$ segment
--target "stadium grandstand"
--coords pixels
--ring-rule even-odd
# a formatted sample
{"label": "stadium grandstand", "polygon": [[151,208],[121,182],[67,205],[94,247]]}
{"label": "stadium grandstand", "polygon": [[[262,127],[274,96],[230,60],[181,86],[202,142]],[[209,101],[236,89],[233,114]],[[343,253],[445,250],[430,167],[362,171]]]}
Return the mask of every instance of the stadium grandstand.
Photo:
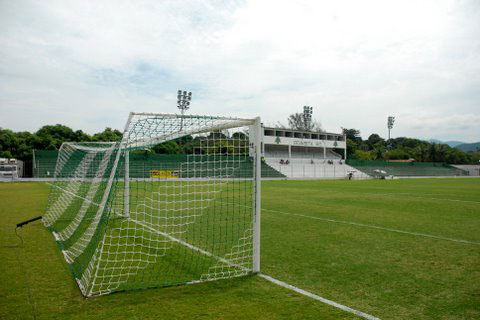
{"label": "stadium grandstand", "polygon": [[338,133],[314,132],[281,128],[263,127],[263,140],[262,151],[266,163],[277,171],[289,178],[322,179],[343,179],[348,177],[357,179],[360,178],[368,178],[369,176],[346,164],[346,135]]}

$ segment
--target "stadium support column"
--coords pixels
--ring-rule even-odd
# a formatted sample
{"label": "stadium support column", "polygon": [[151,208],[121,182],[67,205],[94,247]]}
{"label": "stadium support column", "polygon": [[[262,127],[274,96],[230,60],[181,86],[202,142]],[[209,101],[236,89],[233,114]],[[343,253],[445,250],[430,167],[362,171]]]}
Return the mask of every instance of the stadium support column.
{"label": "stadium support column", "polygon": [[324,143],[323,158],[325,164],[326,158],[326,144]]}
{"label": "stadium support column", "polygon": [[288,156],[290,160],[291,158],[291,146],[289,143],[288,148]]}
{"label": "stadium support column", "polygon": [[345,145],[344,154],[344,159],[346,162],[347,158],[347,148]]}
{"label": "stadium support column", "polygon": [[254,131],[255,131],[254,139],[255,138],[254,144],[255,146],[255,170],[254,174],[255,194],[254,218],[253,235],[253,262],[252,271],[256,273],[260,272],[260,242],[261,208],[261,144],[262,140],[261,135],[261,125],[260,116],[255,119]]}

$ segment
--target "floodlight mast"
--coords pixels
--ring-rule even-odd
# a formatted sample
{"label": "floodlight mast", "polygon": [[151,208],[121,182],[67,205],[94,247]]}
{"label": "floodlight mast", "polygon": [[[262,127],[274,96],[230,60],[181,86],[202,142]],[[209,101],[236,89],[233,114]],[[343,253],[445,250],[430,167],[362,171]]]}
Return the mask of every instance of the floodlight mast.
{"label": "floodlight mast", "polygon": [[306,131],[310,131],[311,129],[311,123],[312,119],[313,107],[308,106],[304,106],[303,118],[304,120],[304,128]]}
{"label": "floodlight mast", "polygon": [[388,140],[390,143],[390,132],[393,127],[395,121],[395,117],[391,116],[389,116],[387,121],[388,133]]}
{"label": "floodlight mast", "polygon": [[186,110],[187,111],[190,107],[190,102],[192,98],[192,92],[182,91],[183,90],[178,90],[177,97],[177,107],[180,111],[182,116],[181,120],[180,129],[181,131],[183,127],[183,116]]}

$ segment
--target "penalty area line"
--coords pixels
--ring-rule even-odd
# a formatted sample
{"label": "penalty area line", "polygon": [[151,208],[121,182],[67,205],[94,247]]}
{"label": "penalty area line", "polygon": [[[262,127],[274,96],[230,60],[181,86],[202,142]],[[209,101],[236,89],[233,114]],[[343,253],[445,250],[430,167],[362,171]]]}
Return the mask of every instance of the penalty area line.
{"label": "penalty area line", "polygon": [[288,289],[326,304],[342,310],[356,315],[363,318],[370,320],[379,320],[379,318],[363,312],[354,309],[322,297],[302,289],[296,287],[284,282],[267,275],[259,273],[258,276],[268,281],[280,286]]}

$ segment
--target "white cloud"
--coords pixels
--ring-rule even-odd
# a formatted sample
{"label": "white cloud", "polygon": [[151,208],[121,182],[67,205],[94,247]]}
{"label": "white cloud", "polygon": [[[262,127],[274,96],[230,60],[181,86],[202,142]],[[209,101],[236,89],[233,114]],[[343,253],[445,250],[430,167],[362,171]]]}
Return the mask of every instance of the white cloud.
{"label": "white cloud", "polygon": [[480,108],[480,5],[475,1],[263,1],[231,2],[199,0],[195,1],[133,1],[91,2],[82,1],[0,2],[0,112],[0,126],[20,130],[35,130],[46,123],[62,123],[91,132],[102,130],[106,126],[121,128],[129,111],[150,111],[175,112],[175,91],[179,88],[191,89],[195,93],[191,112],[243,116],[261,115],[266,123],[285,121],[289,114],[300,110],[305,103],[314,106],[314,114],[328,131],[337,131],[342,127],[357,127],[365,137],[374,132],[384,135],[387,115],[398,116],[393,134],[416,137],[479,141],[480,131],[475,126]]}

